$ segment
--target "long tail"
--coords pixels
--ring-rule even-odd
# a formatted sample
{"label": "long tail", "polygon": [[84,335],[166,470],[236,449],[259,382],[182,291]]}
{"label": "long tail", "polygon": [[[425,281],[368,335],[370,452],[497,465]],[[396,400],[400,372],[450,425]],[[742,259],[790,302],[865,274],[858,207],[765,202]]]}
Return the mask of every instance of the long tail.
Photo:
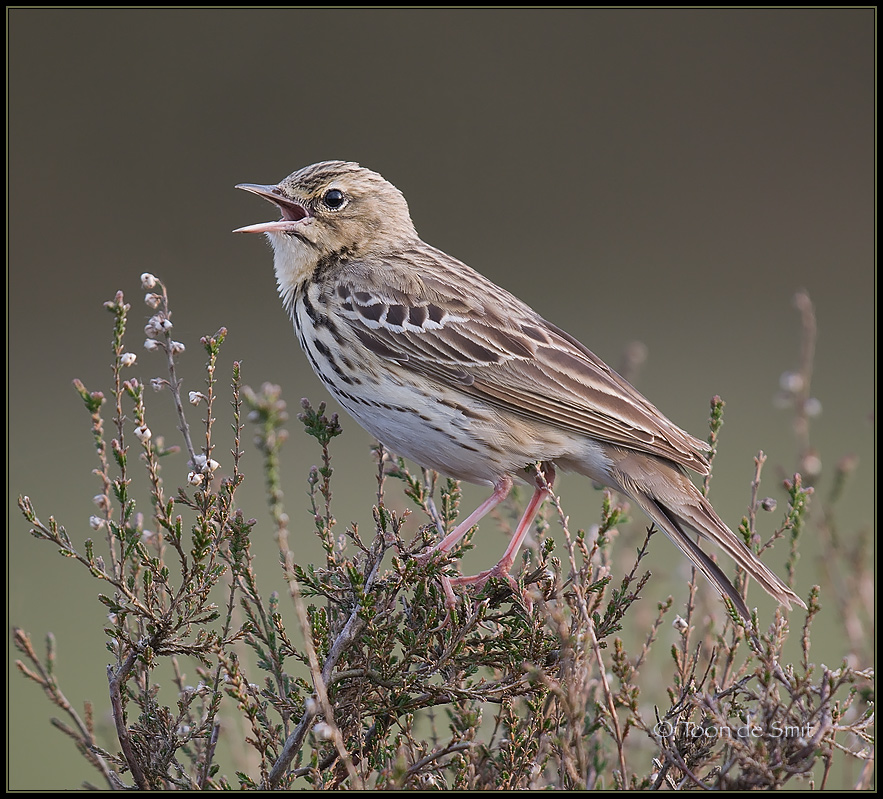
{"label": "long tail", "polygon": [[705,576],[723,597],[731,600],[739,613],[746,621],[750,620],[750,613],[742,597],[719,567],[684,530],[689,527],[704,539],[714,542],[769,594],[781,604],[790,609],[792,602],[805,607],[805,603],[775,574],[723,523],[710,504],[689,479],[676,465],[652,456],[631,452],[618,454],[610,471],[616,487],[635,501]]}

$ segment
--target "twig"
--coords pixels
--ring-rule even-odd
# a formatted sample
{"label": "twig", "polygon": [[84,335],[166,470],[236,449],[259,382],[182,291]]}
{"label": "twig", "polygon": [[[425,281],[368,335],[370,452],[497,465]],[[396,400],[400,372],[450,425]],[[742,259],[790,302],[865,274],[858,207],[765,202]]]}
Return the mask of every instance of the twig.
{"label": "twig", "polygon": [[[300,748],[313,720],[317,714],[318,708],[309,704],[297,726],[288,737],[276,762],[269,773],[266,787],[273,788],[277,786]],[[362,605],[357,605],[352,611],[346,623],[334,641],[320,673],[321,678],[325,685],[330,682],[333,670],[338,660],[356,639],[367,624],[361,615]],[[375,582],[385,551],[385,547],[380,553],[365,583],[364,593],[368,593]]]}
{"label": "twig", "polygon": [[131,652],[118,670],[114,670],[113,665],[108,665],[107,669],[113,718],[122,750],[128,766],[137,785],[140,790],[149,790],[150,786],[136,756],[129,737],[122,706],[121,687],[137,658],[136,652]]}

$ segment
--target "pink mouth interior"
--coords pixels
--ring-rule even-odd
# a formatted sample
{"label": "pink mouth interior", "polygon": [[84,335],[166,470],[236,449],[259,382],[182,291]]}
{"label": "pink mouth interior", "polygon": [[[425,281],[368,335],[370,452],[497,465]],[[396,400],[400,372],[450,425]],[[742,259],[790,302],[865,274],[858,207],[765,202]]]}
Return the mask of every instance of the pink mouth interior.
{"label": "pink mouth interior", "polygon": [[277,203],[282,215],[284,221],[299,221],[309,216],[304,208],[297,204]]}

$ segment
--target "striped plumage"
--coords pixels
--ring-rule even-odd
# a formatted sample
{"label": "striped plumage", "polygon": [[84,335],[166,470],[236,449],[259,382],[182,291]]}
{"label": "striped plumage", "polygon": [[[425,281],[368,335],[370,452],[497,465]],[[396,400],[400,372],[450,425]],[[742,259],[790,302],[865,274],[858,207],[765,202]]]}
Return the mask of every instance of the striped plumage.
{"label": "striped plumage", "polygon": [[[496,567],[473,578],[460,578],[454,583],[482,583],[490,576],[508,577],[516,553],[554,477],[554,466],[579,472],[632,498],[747,620],[749,613],[742,598],[719,568],[686,533],[689,529],[716,543],[781,604],[803,602],[728,529],[684,472],[708,473],[707,446],[673,424],[629,384],[579,342],[541,317],[530,307],[456,259],[424,243],[416,234],[404,196],[381,176],[354,163],[334,161],[307,166],[274,186],[240,185],[276,204],[283,219],[239,229],[267,234],[272,245],[279,292],[292,317],[301,344],[315,372],[339,402],[364,428],[395,452],[450,477],[493,486],[493,496],[435,547],[445,552],[509,492],[514,476],[525,475],[525,465],[542,461],[547,483],[541,481],[504,557]],[[449,602],[455,601],[449,585],[445,584]]]}

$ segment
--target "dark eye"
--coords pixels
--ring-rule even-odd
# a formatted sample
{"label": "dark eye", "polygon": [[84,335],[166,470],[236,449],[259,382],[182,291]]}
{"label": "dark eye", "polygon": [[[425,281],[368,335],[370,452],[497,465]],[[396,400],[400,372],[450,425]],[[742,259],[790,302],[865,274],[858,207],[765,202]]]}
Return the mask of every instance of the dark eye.
{"label": "dark eye", "polygon": [[323,200],[325,205],[329,208],[335,210],[340,208],[345,204],[346,198],[343,192],[338,189],[329,189],[324,195]]}

